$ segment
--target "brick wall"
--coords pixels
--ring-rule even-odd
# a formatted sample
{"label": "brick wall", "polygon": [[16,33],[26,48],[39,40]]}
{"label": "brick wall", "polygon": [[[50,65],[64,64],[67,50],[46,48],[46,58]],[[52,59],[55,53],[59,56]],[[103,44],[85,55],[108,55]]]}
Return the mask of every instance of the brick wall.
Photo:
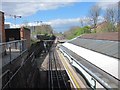
{"label": "brick wall", "polygon": [[27,46],[28,49],[30,46],[30,29],[23,27],[21,27],[20,36],[21,34],[21,39],[26,39],[27,41],[26,40]]}
{"label": "brick wall", "polygon": [[108,32],[104,33],[99,33],[89,34],[85,34],[79,37],[84,38],[91,39],[95,39],[100,40],[98,39],[103,40],[107,40],[120,41],[119,34],[118,32]]}
{"label": "brick wall", "polygon": [[21,40],[26,39],[27,41],[26,40],[27,48],[31,47],[30,46],[30,29],[29,29],[22,27],[20,28],[13,28],[5,29],[6,37],[6,41],[11,41],[8,39],[13,38],[15,38],[12,40]]}
{"label": "brick wall", "polygon": [[0,11],[0,42],[5,42],[5,36],[4,23],[4,13]]}

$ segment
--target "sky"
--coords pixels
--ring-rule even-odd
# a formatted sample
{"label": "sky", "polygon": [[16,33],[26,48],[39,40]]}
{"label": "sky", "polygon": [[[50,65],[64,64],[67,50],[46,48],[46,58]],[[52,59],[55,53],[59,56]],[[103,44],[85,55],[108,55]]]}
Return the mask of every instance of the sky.
{"label": "sky", "polygon": [[[2,2],[2,10],[5,14],[5,23],[10,23],[12,28],[13,27],[14,27],[16,23],[16,28],[18,25],[18,27],[23,25],[26,24],[31,26],[34,25],[40,25],[42,20],[42,24],[50,24],[54,30],[54,31],[59,32],[63,32],[70,29],[70,28],[75,26],[79,26],[81,25],[80,20],[83,20],[87,22],[89,18],[89,11],[92,6],[97,4],[98,5],[103,9],[101,10],[105,10],[107,7],[114,6],[115,3],[120,0],[106,0],[106,3],[105,0],[97,1],[99,0],[95,0],[87,1],[89,0],[83,2],[82,0],[68,0],[65,2],[62,1],[64,0],[54,0],[54,2],[51,0],[32,0],[26,1],[28,0],[22,0],[19,2],[20,1],[10,0],[5,0],[3,1]],[[14,19],[13,16],[13,15],[20,16],[23,18],[18,18]],[[99,18],[100,21],[103,21],[104,17],[103,19],[102,13],[101,16]]]}

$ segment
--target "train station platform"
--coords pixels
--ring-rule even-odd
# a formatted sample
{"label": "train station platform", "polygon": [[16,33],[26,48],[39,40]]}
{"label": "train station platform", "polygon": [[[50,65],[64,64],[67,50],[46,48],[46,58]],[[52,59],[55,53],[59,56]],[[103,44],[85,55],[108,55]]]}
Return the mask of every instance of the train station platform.
{"label": "train station platform", "polygon": [[20,50],[16,49],[11,49],[11,52],[8,51],[10,50],[6,50],[6,55],[2,56],[2,66],[4,66],[16,58],[20,55]]}
{"label": "train station platform", "polygon": [[[11,75],[12,76],[7,83],[7,85],[5,82],[5,87],[22,87],[22,86],[26,87],[30,87],[35,88],[36,85],[38,87],[36,88],[54,89],[66,89],[70,90],[75,89],[75,90],[90,89],[98,89],[96,88],[110,89],[115,88],[115,89],[119,88],[119,82],[118,78],[115,77],[105,71],[96,65],[95,65],[82,56],[83,56],[84,51],[82,51],[83,49],[79,49],[80,45],[83,48],[81,45],[82,44],[83,46],[87,45],[85,46],[89,48],[84,48],[87,49],[92,48],[92,44],[94,44],[96,47],[97,49],[97,45],[98,43],[95,45],[95,41],[92,41],[94,43],[84,45],[81,43],[79,44],[74,41],[75,39],[62,44],[61,43],[57,44],[57,40],[52,40],[55,42],[51,42],[48,46],[50,46],[49,48],[45,49],[44,44],[44,42],[38,42],[30,48],[30,50],[24,53],[25,52],[22,52],[18,49],[11,49],[11,55],[13,59],[18,55],[19,56],[23,56],[23,58],[17,58],[15,61],[15,63],[12,61],[13,63],[7,66],[8,67],[4,69],[7,71],[9,69],[12,73],[9,72],[7,76],[5,72],[5,78]],[[117,59],[116,55],[117,57],[116,51],[114,51],[114,56],[107,55],[109,54],[113,53],[112,52],[107,52],[105,57],[108,57],[116,60]],[[10,62],[9,59],[12,60],[12,59],[10,59],[9,55],[9,51],[7,51],[8,55],[7,53],[8,56],[4,57],[5,58],[3,59],[8,58],[8,63],[6,60],[4,64],[5,65]],[[113,42],[107,43],[109,46],[115,45],[116,43],[114,44]],[[16,83],[19,77],[20,78],[22,79]],[[81,40],[81,41],[82,42],[85,43],[85,40]],[[84,52],[89,51],[86,53],[91,52],[88,50],[87,50]],[[89,53],[89,59],[91,55],[90,53]],[[100,55],[103,55],[103,53],[100,53]],[[109,50],[113,50],[113,48],[112,48]],[[74,52],[77,50],[79,52]],[[98,53],[97,51],[93,53]],[[87,56],[87,54],[85,55],[84,53],[84,56]],[[80,40],[76,40],[78,41],[76,42],[80,41]],[[91,41],[87,40],[90,42],[92,42]],[[112,43],[112,45],[111,45],[108,44],[111,44]]]}
{"label": "train station platform", "polygon": [[[93,87],[93,85],[97,88],[104,88],[108,89],[117,88],[115,89],[120,88],[119,83],[120,85],[119,69],[119,65],[120,61],[119,58],[120,58],[118,54],[119,43],[120,43],[119,41],[105,40],[90,39],[78,37],[74,39],[66,42],[59,46],[60,51],[64,54],[64,56],[68,58],[72,66],[77,68],[83,74],[86,79],[86,81],[90,83],[91,87]],[[94,85],[93,83],[94,81]]]}

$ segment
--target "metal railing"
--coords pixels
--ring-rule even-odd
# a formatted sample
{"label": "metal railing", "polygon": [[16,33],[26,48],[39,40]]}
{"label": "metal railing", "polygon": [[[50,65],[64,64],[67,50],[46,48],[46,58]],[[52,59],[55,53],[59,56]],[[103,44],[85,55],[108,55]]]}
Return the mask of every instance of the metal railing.
{"label": "metal railing", "polygon": [[2,90],[6,89],[7,88],[29,88],[37,86],[36,84],[37,80],[36,79],[32,79],[38,77],[37,74],[38,76],[37,72],[38,74],[37,69],[38,71],[35,59],[35,57],[39,56],[39,54],[44,50],[43,46],[44,48],[43,42],[38,42],[34,44],[30,47],[30,48],[26,50],[24,48],[24,51],[20,50],[22,51],[18,57],[11,61],[11,64],[10,62],[3,67],[2,70],[3,73],[7,71],[8,70],[10,71],[7,73],[4,74],[6,75],[2,75],[0,79],[2,78]]}
{"label": "metal railing", "polygon": [[[120,81],[115,79],[116,78],[114,78],[110,76],[106,73],[103,71],[102,70],[102,74],[106,74],[104,75],[109,76],[109,80],[110,78],[114,81],[113,82],[115,81],[114,85],[115,83],[116,85],[116,87],[110,87],[112,86],[106,83],[108,82],[106,82],[97,76],[91,71],[83,65],[81,64],[83,63],[81,63],[74,57],[66,50],[65,49],[65,48],[60,47],[60,51],[64,54],[64,52],[67,56],[68,57],[73,61],[71,61],[71,65],[72,65],[77,68],[81,70],[79,71],[84,71],[84,74],[88,74],[85,76],[89,77],[87,76],[91,77],[91,82],[87,81],[90,83],[91,83],[91,88],[96,89],[96,83],[97,83],[103,87],[108,90],[112,90],[113,88],[117,88],[115,89],[119,88],[119,85],[116,84],[119,84]],[[94,84],[95,85],[92,85],[92,81]],[[97,67],[96,69],[98,70]]]}
{"label": "metal railing", "polygon": [[3,66],[10,62],[17,57],[24,51],[27,50],[26,44],[26,40],[25,39],[23,40],[17,40],[8,42],[0,43],[0,54],[2,57],[1,56],[2,60],[2,66]]}
{"label": "metal railing", "polygon": [[[37,82],[37,80],[32,78],[36,78],[37,76],[37,67],[35,59],[44,49],[44,47],[43,42],[38,42],[34,44],[28,49],[24,46],[25,44],[24,42],[27,40],[23,40],[21,41],[17,40],[17,41],[8,42],[6,45],[6,43],[2,43],[0,46],[3,47],[5,45],[6,47],[8,43],[9,44],[14,43],[18,41],[17,48],[15,48],[15,45],[11,46],[11,47],[7,53],[9,55],[10,50],[12,51],[12,49],[19,50],[18,53],[20,54],[17,56],[18,57],[14,59],[10,62],[4,66],[2,68],[2,77],[1,75],[0,79],[2,79],[2,88],[3,90],[7,88],[16,88],[21,87],[19,88],[36,87],[35,82]],[[8,47],[4,48],[4,50],[8,49],[6,48]],[[6,55],[3,55],[4,59]],[[9,60],[10,58],[8,55]],[[21,45],[19,44],[22,43]],[[11,54],[12,57],[12,52]],[[51,42],[50,44],[52,44]],[[7,70],[7,74],[6,72]]]}
{"label": "metal railing", "polygon": [[[6,84],[2,87],[2,90],[6,88],[17,87],[22,87],[23,86],[24,88],[24,84],[26,87],[27,81],[26,83],[26,78],[24,77],[28,77],[29,74],[32,67],[32,65],[30,65],[34,62],[31,62],[34,58],[33,52],[29,57],[17,70],[12,76],[13,77],[10,77]],[[22,75],[22,78],[20,79],[23,79],[23,80],[19,80],[20,78],[21,77],[18,75]],[[18,82],[16,84],[15,82],[18,80]],[[26,70],[25,69],[25,67],[27,67]],[[24,73],[21,73],[22,72]],[[23,69],[24,69],[24,70],[23,70]],[[25,70],[25,72],[24,71]]]}

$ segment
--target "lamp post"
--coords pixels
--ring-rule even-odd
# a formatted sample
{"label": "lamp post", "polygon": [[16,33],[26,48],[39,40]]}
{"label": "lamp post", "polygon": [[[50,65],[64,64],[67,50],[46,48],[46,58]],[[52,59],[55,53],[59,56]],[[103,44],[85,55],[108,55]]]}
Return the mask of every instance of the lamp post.
{"label": "lamp post", "polygon": [[22,16],[13,15],[13,16],[15,20],[15,28],[16,26],[16,18],[21,18]]}

